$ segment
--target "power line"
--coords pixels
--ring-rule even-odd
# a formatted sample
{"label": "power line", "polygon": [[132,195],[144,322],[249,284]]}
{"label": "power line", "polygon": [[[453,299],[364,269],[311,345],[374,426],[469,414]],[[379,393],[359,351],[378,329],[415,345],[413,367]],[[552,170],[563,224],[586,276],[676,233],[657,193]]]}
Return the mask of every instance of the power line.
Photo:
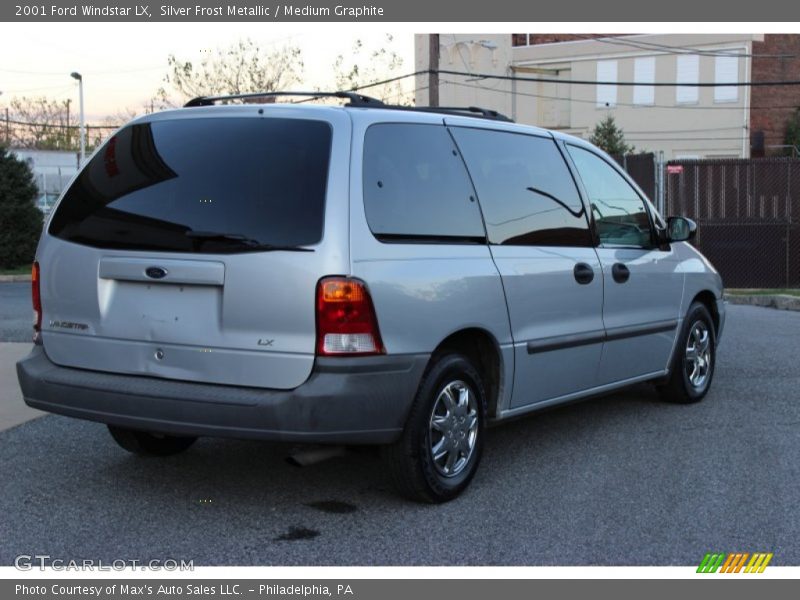
{"label": "power line", "polygon": [[790,86],[800,86],[800,80],[747,82],[724,83],[710,82],[654,82],[648,83],[625,81],[581,80],[570,80],[554,78],[532,77],[477,73],[469,73],[457,71],[440,69],[428,71],[434,74],[442,74],[476,78],[481,79],[489,79],[530,82],[602,86],[600,85],[615,86],[688,87],[767,87]]}
{"label": "power line", "polygon": [[413,90],[406,91],[402,91],[385,99],[392,101],[403,96],[411,94],[415,97],[419,92],[424,91],[429,89],[429,86],[425,85],[425,86],[418,87]]}
{"label": "power line", "polygon": [[54,72],[31,71],[0,68],[0,72],[16,74],[25,75],[66,75],[64,71]]}
{"label": "power line", "polygon": [[4,89],[3,92],[5,94],[21,94],[49,90],[59,90],[72,89],[74,86],[71,84],[67,85],[62,84],[58,85],[54,85],[34,88],[18,89]]}
{"label": "power line", "polygon": [[121,69],[101,71],[90,71],[85,74],[89,76],[104,75],[117,75],[160,70],[167,70],[169,65],[159,65],[159,66],[125,69]]}
{"label": "power line", "polygon": [[[7,120],[5,119],[0,119],[0,123],[4,124],[7,123],[15,125],[44,128],[67,129],[80,129],[80,124],[70,125],[55,123],[42,123],[21,121],[12,119]],[[120,127],[119,125],[96,125],[86,124],[84,127],[94,129],[116,129]]]}
{"label": "power line", "polygon": [[[351,88],[346,91],[358,91],[392,83],[427,73],[428,72],[423,70],[378,81],[365,84]],[[80,125],[72,125],[68,126],[60,124],[36,123],[13,120],[6,121],[11,124],[26,126],[61,128],[78,128]],[[117,129],[121,125],[87,125],[85,127],[95,129]],[[406,93],[413,94],[428,89],[428,86],[416,88]],[[400,92],[391,97],[394,98],[407,92]],[[307,102],[310,100],[302,100],[297,103]]]}
{"label": "power line", "polygon": [[[451,70],[434,70],[428,69],[413,72],[349,88],[347,91],[359,91],[423,75],[449,75],[474,78],[485,80],[513,81],[589,85],[651,86],[670,87],[738,87],[753,86],[757,87],[786,85],[793,86],[800,85],[800,80],[780,81],[726,83],[722,84],[705,82],[686,83],[657,82],[645,84],[638,82],[610,82],[594,80],[569,80],[535,77],[528,77],[462,72]],[[592,100],[505,90],[443,79],[442,83],[510,95],[596,104]],[[630,103],[616,103],[615,106],[627,106],[641,108],[656,108],[690,110],[743,110],[743,106],[702,106],[672,105],[642,105]],[[658,134],[688,133],[704,131],[708,132],[738,129],[738,127],[684,130],[643,132],[628,132],[634,135],[648,133]],[[67,128],[66,125],[48,124],[9,120],[10,125]],[[767,107],[749,106],[749,110],[770,109],[796,109],[796,106],[771,106]],[[94,129],[116,129],[120,125],[86,125]],[[425,90],[427,85],[406,93],[413,94]],[[737,138],[712,138],[717,140],[728,139],[741,139]],[[406,92],[400,92],[392,97],[399,96]],[[689,141],[694,138],[679,138]],[[70,129],[79,127],[70,125]],[[658,141],[655,137],[651,141]]]}
{"label": "power line", "polygon": [[353,87],[343,91],[359,91],[386,84],[421,75],[433,74],[437,71],[425,70],[420,70],[414,72],[371,83]]}
{"label": "power line", "polygon": [[[412,77],[429,73],[427,70],[422,70],[411,73],[361,85],[352,87],[341,91],[355,92],[396,82]],[[322,98],[312,97],[296,101],[290,103],[302,104],[312,102]]]}
{"label": "power line", "polygon": [[[118,69],[95,71],[87,71],[84,75],[108,75],[132,73],[159,70],[165,70],[169,67],[166,65],[158,65],[160,66],[139,67],[127,69]],[[29,70],[21,70],[0,68],[0,72],[20,75],[55,76],[68,76],[68,68],[63,71],[52,72]]]}
{"label": "power line", "polygon": [[680,138],[668,137],[659,138],[653,137],[627,137],[626,133],[626,140],[643,142],[664,141],[682,142],[683,141],[742,141],[742,136],[734,137],[698,137],[688,138],[684,137]]}
{"label": "power line", "polygon": [[797,58],[797,55],[787,54],[756,54],[724,49],[702,49],[690,47],[678,46],[673,46],[619,37],[578,35],[583,39],[589,41],[595,41],[611,45],[626,46],[646,50],[657,50],[666,54],[685,55],[718,56],[762,58]]}
{"label": "power line", "polygon": [[[472,84],[444,79],[440,82],[447,84],[479,90],[500,93],[515,96],[529,97],[541,99],[560,100],[578,103],[597,105],[596,101],[592,100],[562,96],[557,96],[527,92],[504,90]],[[705,106],[674,104],[675,105],[659,104],[637,104],[633,103],[617,102],[614,106],[634,107],[638,109],[656,108],[660,109],[701,110],[731,110],[742,111],[744,107],[740,105],[730,106]],[[789,105],[787,106],[750,106],[749,110],[797,109],[798,105]]]}
{"label": "power line", "polygon": [[637,131],[625,130],[625,134],[651,134],[698,133],[710,132],[729,131],[736,130],[741,131],[745,128],[741,126],[709,128],[702,128],[683,130],[641,130]]}

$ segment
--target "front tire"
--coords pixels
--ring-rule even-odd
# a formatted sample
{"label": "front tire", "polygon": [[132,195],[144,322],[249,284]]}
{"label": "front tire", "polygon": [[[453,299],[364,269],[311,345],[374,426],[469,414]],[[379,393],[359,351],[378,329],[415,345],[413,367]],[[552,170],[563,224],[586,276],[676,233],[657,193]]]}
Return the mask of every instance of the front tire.
{"label": "front tire", "polygon": [[109,432],[118,445],[131,453],[143,456],[158,456],[162,457],[177,454],[186,450],[196,441],[197,437],[182,437],[158,434],[124,428],[108,425]]}
{"label": "front tire", "polygon": [[419,502],[438,503],[452,500],[465,490],[477,470],[482,451],[486,408],[486,392],[481,376],[467,357],[459,354],[447,354],[435,359],[423,378],[413,404],[401,440],[384,449],[384,456],[396,488],[405,497]]}
{"label": "front tire", "polygon": [[706,306],[698,301],[690,306],[683,326],[670,370],[669,380],[658,388],[663,399],[670,402],[685,404],[699,402],[705,397],[709,389],[714,372],[716,360],[716,334],[713,321]]}

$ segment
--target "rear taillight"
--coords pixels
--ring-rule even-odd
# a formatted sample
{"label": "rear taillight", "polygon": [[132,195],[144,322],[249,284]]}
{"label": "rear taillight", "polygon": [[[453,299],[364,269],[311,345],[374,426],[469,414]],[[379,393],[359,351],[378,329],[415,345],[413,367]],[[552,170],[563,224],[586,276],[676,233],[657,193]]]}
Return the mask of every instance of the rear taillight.
{"label": "rear taillight", "polygon": [[33,321],[34,330],[37,332],[41,331],[42,317],[42,311],[40,289],[40,268],[38,262],[33,262],[31,277],[32,291]]}
{"label": "rear taillight", "polygon": [[322,356],[341,355],[371,355],[384,353],[373,303],[365,284],[357,279],[338,277],[328,277],[319,281],[317,288],[317,354]]}

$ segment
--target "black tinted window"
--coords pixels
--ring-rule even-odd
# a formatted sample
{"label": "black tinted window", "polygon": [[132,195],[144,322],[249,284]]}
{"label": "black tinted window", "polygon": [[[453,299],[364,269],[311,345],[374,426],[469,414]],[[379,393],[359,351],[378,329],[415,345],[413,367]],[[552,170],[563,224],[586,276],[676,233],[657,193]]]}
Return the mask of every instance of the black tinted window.
{"label": "black tinted window", "polygon": [[67,192],[52,221],[50,232],[66,240],[101,247],[193,252],[244,252],[260,244],[305,245],[320,241],[322,234],[324,205],[331,140],[331,126],[321,121],[256,118],[197,118],[134,124],[119,131],[94,157]]}
{"label": "black tinted window", "polygon": [[465,167],[447,131],[444,126],[411,124],[380,124],[369,127],[366,134],[364,150],[363,183],[365,210],[370,230],[380,239],[459,239],[481,241],[486,238],[479,210]]}
{"label": "black tinted window", "polygon": [[454,127],[453,134],[462,151],[477,191],[485,219],[490,242],[494,244],[564,246],[590,246],[591,240],[586,215],[574,181],[553,139],[513,133]]}
{"label": "black tinted window", "polygon": [[612,166],[599,156],[587,150],[569,145],[569,151],[590,200],[597,230],[601,243],[608,245],[647,247],[651,246],[651,231],[649,217],[643,200],[629,183]]}

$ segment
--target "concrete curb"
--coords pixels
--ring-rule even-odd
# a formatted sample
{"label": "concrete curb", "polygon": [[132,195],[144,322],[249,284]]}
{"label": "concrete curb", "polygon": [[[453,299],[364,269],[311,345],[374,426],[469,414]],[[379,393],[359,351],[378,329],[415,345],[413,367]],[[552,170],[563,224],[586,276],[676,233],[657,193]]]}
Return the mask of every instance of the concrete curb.
{"label": "concrete curb", "polygon": [[732,304],[757,306],[781,309],[786,310],[800,311],[800,297],[789,295],[740,295],[728,294],[725,299]]}
{"label": "concrete curb", "polygon": [[0,275],[0,282],[31,282],[31,274],[22,274],[20,275]]}

